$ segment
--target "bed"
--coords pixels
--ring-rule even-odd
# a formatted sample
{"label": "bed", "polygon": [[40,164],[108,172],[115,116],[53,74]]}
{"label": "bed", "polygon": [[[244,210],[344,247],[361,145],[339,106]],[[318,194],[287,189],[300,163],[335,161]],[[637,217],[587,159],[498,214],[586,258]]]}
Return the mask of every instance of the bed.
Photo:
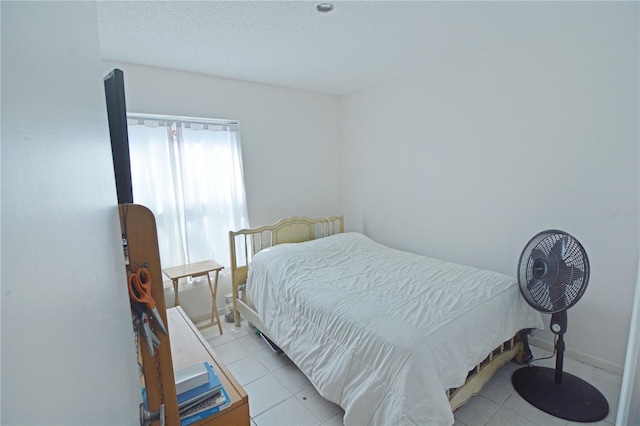
{"label": "bed", "polygon": [[543,327],[540,314],[529,307],[520,295],[515,279],[505,275],[409,253],[384,246],[359,233],[345,233],[342,215],[326,218],[291,217],[269,226],[230,232],[231,265],[235,322],[238,327],[241,314],[287,354],[312,383],[323,397],[340,405],[345,411],[344,424],[454,424],[453,411],[478,392],[500,366],[522,353],[519,331]]}

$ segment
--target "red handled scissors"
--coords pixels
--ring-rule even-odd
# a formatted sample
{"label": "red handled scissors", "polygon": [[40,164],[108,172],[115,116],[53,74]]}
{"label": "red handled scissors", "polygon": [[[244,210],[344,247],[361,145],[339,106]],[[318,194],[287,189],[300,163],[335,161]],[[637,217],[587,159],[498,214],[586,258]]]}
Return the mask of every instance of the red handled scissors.
{"label": "red handled scissors", "polygon": [[128,276],[128,284],[129,294],[132,301],[146,305],[151,314],[165,335],[168,335],[163,321],[156,307],[155,301],[151,295],[151,275],[147,268],[142,268],[135,272],[130,272]]}

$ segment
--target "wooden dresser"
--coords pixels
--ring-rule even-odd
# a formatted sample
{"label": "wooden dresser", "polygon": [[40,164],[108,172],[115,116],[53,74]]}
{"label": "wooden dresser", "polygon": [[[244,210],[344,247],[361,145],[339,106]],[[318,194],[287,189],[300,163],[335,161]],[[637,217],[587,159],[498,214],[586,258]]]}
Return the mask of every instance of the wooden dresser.
{"label": "wooden dresser", "polygon": [[231,400],[231,405],[224,410],[194,424],[199,425],[250,426],[250,418],[247,394],[219,359],[213,350],[179,305],[173,308],[167,309],[167,315],[171,349],[174,371],[195,363],[205,361],[211,364],[221,381]]}

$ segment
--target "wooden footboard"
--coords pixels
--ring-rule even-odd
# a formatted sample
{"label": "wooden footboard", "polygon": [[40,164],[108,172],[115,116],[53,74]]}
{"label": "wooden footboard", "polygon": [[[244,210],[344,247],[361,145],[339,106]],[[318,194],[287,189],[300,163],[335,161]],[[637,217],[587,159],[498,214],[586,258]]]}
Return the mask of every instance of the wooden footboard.
{"label": "wooden footboard", "polygon": [[312,219],[307,217],[295,216],[280,220],[274,224],[255,228],[229,232],[230,252],[230,265],[232,277],[233,308],[235,325],[240,327],[240,313],[257,327],[262,325],[255,311],[246,296],[245,285],[248,274],[249,265],[253,256],[263,249],[283,243],[294,243],[308,241],[344,232],[344,220],[343,215]]}
{"label": "wooden footboard", "polygon": [[469,373],[464,385],[458,388],[446,390],[452,411],[454,411],[465,403],[473,396],[478,394],[483,387],[503,365],[515,358],[522,359],[523,347],[521,336],[521,331],[509,340],[505,342],[495,349],[480,363],[472,370]]}

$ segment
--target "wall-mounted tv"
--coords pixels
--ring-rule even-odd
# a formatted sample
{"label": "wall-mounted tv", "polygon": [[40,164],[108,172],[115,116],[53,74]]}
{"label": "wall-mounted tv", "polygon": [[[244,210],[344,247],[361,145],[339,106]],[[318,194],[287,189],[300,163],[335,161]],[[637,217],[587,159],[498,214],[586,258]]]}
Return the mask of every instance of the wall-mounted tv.
{"label": "wall-mounted tv", "polygon": [[104,81],[108,118],[111,141],[112,153],[117,194],[118,204],[133,203],[133,198],[131,174],[129,146],[127,124],[124,79],[123,72],[119,69],[114,69],[104,77]]}

